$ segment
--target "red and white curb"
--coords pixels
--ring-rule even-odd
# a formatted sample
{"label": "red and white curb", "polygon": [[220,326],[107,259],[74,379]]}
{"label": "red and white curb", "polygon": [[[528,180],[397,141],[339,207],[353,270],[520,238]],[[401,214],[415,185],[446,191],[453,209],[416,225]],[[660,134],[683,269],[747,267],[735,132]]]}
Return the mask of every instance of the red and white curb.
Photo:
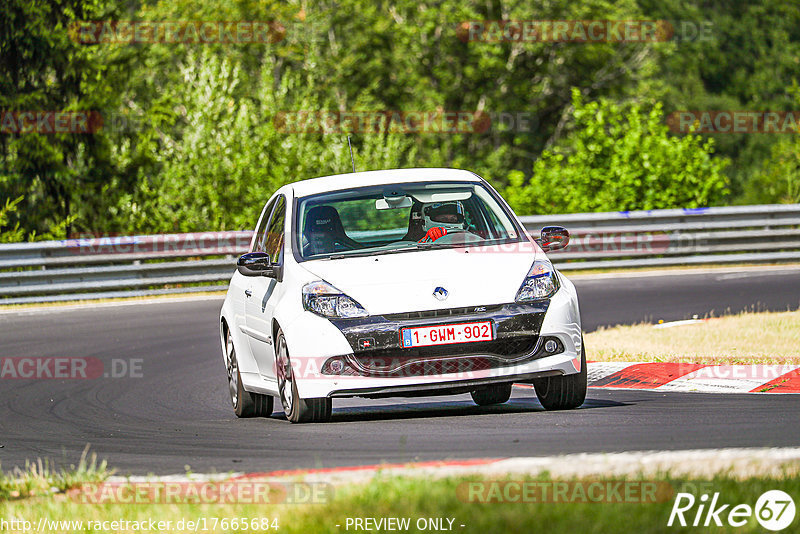
{"label": "red and white curb", "polygon": [[629,389],[652,390],[667,392],[744,393],[800,393],[800,365],[710,365],[687,363],[589,362],[587,366],[589,386],[595,388]]}

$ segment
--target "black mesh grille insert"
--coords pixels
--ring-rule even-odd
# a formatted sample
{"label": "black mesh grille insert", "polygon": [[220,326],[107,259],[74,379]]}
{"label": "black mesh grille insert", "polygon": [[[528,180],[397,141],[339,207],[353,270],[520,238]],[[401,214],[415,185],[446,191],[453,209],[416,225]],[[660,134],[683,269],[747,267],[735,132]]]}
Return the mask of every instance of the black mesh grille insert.
{"label": "black mesh grille insert", "polygon": [[486,354],[510,358],[518,357],[532,351],[535,347],[539,336],[521,336],[483,342],[464,343],[448,345],[400,349],[387,349],[370,351],[368,356],[381,358],[394,357],[413,359],[420,358],[433,358],[451,356],[473,355]]}
{"label": "black mesh grille insert", "polygon": [[437,310],[421,311],[383,315],[386,319],[391,321],[426,318],[453,317],[478,313],[487,313],[496,311],[501,309],[503,305],[496,305],[492,306],[483,306],[477,307],[475,306]]}
{"label": "black mesh grille insert", "polygon": [[[491,341],[405,349],[390,349],[374,350],[367,353],[357,354],[353,356],[360,366],[370,371],[383,371],[408,362],[415,362],[414,366],[426,364],[430,366],[453,357],[464,357],[475,356],[477,360],[468,366],[473,370],[503,366],[503,360],[513,360],[530,353],[535,349],[538,336],[520,336]],[[479,358],[483,355],[496,357],[494,358]]]}
{"label": "black mesh grille insert", "polygon": [[[415,349],[388,349],[372,351],[356,355],[352,354],[328,359],[323,366],[322,373],[329,375],[352,375],[390,377],[438,375],[452,373],[466,373],[518,364],[564,352],[564,346],[556,337],[546,337],[540,340],[546,342],[551,340],[556,343],[555,349],[546,350],[537,336],[526,336],[490,342],[465,344],[495,349],[496,353],[491,353],[487,350],[479,351],[453,351],[453,347],[426,347]],[[332,364],[337,360],[340,366],[335,372]],[[501,356],[498,352],[506,353]]]}

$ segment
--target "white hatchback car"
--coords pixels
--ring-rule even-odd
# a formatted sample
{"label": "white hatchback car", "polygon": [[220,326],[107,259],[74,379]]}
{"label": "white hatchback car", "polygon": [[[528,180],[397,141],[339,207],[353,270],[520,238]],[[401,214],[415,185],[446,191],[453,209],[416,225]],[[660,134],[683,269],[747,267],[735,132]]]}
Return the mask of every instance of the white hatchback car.
{"label": "white hatchback car", "polygon": [[587,376],[577,295],[573,284],[555,269],[542,251],[566,247],[570,235],[561,227],[545,227],[539,240],[532,239],[504,200],[486,181],[469,171],[450,169],[404,169],[353,173],[300,181],[280,188],[263,209],[248,253],[240,257],[221,311],[220,332],[233,409],[239,417],[271,415],[274,397],[279,397],[286,417],[293,422],[325,421],[331,417],[332,398],[357,396],[371,398],[470,393],[479,406],[508,401],[513,383],[530,383],[545,409],[567,409],[581,406],[586,396]]}

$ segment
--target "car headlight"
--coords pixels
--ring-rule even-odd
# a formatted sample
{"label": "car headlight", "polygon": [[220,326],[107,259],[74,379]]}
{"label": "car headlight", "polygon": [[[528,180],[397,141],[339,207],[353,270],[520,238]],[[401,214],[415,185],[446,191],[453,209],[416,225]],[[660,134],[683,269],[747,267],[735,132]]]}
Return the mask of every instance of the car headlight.
{"label": "car headlight", "polygon": [[367,311],[356,301],[333,286],[323,281],[316,281],[307,284],[302,288],[303,303],[304,309],[324,317],[332,318],[336,317],[347,318],[368,316]]}
{"label": "car headlight", "polygon": [[558,278],[552,265],[549,261],[543,260],[536,260],[531,267],[517,293],[515,300],[518,302],[529,301],[547,298],[551,296],[558,290],[559,286]]}

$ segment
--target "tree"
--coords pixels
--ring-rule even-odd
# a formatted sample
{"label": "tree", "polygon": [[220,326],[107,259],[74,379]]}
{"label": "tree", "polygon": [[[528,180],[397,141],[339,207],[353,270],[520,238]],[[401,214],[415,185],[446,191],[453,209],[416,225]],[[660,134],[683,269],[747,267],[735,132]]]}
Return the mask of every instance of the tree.
{"label": "tree", "polygon": [[[655,90],[647,90],[648,96],[662,101],[667,113],[683,110],[723,110],[786,111],[795,110],[797,103],[786,88],[797,74],[800,54],[800,3],[781,0],[763,0],[756,2],[732,2],[728,0],[708,0],[704,2],[688,2],[653,0],[636,0],[648,18],[672,20],[678,28],[685,23],[691,28],[706,27],[709,31],[706,38],[689,30],[670,46],[656,47],[658,69],[653,80]],[[729,192],[725,200],[736,202],[752,202],[752,193],[761,187],[761,162],[772,154],[772,145],[782,140],[780,135],[722,134],[713,135],[715,154],[729,158],[735,163],[725,168],[729,179]],[[750,179],[757,182],[748,186]],[[741,197],[746,188],[746,198]]]}
{"label": "tree", "polygon": [[795,138],[781,140],[773,146],[771,157],[765,159],[761,166],[760,171],[746,185],[742,200],[747,203],[800,203],[800,142]]}
{"label": "tree", "polygon": [[[247,88],[241,64],[206,51],[188,54],[185,61],[179,68],[185,89],[177,121],[181,126],[165,129],[159,136],[153,164],[160,172],[140,180],[136,192],[121,197],[113,211],[117,220],[128,221],[133,232],[161,232],[248,229],[253,228],[263,205],[276,189],[289,182],[312,177],[350,172],[351,164],[345,132],[330,135],[284,132],[275,117],[283,110],[316,110],[329,108],[329,104],[318,96],[314,79],[293,70],[284,71],[279,84],[275,86],[271,68],[264,68],[262,78],[252,93],[241,93]],[[416,155],[409,136],[386,133],[354,136],[355,159],[359,170],[411,166]],[[265,67],[270,65],[271,58],[266,57]]]}
{"label": "tree", "polygon": [[[65,0],[53,3],[28,0],[6,0],[3,4],[3,15],[0,19],[0,110],[7,121],[16,112],[31,112],[52,117],[59,113],[85,113],[80,120],[100,116],[114,106],[119,91],[113,84],[122,80],[115,74],[125,70],[130,51],[121,52],[84,46],[69,36],[70,23],[81,20],[91,20],[114,15],[105,0]],[[96,209],[102,185],[114,172],[107,138],[92,127],[84,128],[79,121],[74,130],[60,133],[20,132],[18,128],[6,128],[0,136],[0,198],[25,197],[13,216],[28,233],[41,233],[61,225],[67,234],[76,214],[83,213],[89,218],[96,217],[100,211]]]}
{"label": "tree", "polygon": [[579,90],[574,89],[572,93],[574,111],[572,131],[556,148],[544,151],[533,167],[533,178],[526,184],[523,173],[515,172],[509,175],[510,186],[505,190],[505,196],[518,212],[527,214],[605,211],[707,206],[719,200],[725,191],[726,181],[723,170],[728,161],[713,157],[713,140],[703,141],[698,135],[671,136],[665,123],[661,106],[657,103],[647,110],[640,104],[636,103],[625,106],[603,99],[585,104]]}

